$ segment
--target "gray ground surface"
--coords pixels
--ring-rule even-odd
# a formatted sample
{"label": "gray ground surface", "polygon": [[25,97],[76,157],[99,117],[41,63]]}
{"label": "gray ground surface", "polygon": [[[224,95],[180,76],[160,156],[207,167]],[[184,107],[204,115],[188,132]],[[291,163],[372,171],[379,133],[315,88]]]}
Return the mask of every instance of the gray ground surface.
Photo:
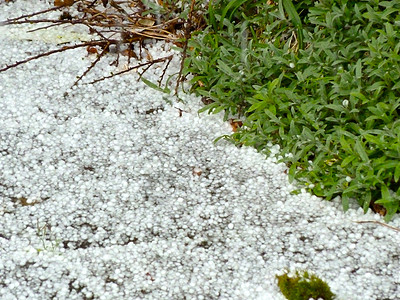
{"label": "gray ground surface", "polygon": [[[163,95],[136,81],[137,74],[133,73],[69,90],[77,76],[82,74],[93,59],[83,50],[74,50],[35,61],[0,74],[0,299],[284,299],[277,288],[275,276],[285,270],[308,269],[327,281],[339,299],[400,299],[399,232],[377,224],[357,224],[355,220],[380,220],[371,213],[364,215],[355,205],[346,215],[342,212],[338,201],[326,202],[306,194],[292,195],[284,167],[246,147],[239,149],[225,142],[213,144],[213,139],[230,131],[229,124],[222,122],[222,116],[197,115],[201,101],[188,95],[185,103],[167,104]],[[0,67],[56,46],[40,37],[35,41],[18,38],[19,28],[11,34],[6,27],[0,27]],[[32,5],[30,1],[17,0],[13,3],[0,3],[0,20],[46,7],[46,2]],[[116,68],[109,65],[115,58],[109,57],[87,76],[86,82],[109,74]],[[167,55],[160,44],[149,45],[149,51],[156,57]],[[156,81],[162,69],[152,68],[147,74],[148,79]],[[36,204],[23,206],[24,198]],[[399,217],[390,224],[399,227]],[[172,67],[177,70],[177,57]],[[184,110],[181,117],[177,108]]]}

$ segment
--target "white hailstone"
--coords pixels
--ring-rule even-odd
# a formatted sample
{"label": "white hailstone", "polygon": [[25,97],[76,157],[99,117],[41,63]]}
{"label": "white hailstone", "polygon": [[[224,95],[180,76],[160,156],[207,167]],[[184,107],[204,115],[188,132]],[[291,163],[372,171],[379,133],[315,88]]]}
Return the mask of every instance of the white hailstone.
{"label": "white hailstone", "polygon": [[350,102],[346,99],[344,100],[343,100],[342,104],[344,107],[348,107],[349,103]]}
{"label": "white hailstone", "polygon": [[295,64],[293,63],[291,63],[289,64],[290,68],[294,68],[295,66]]}
{"label": "white hailstone", "polygon": [[[26,197],[25,193],[30,190],[31,196],[47,194],[52,195],[51,200],[16,210],[11,209],[2,220],[7,225],[0,228],[0,234],[15,236],[12,240],[2,240],[7,249],[27,248],[26,235],[34,235],[36,217],[43,225],[48,219],[61,240],[81,240],[83,235],[102,245],[76,251],[61,248],[62,255],[51,256],[49,251],[26,253],[24,259],[31,257],[38,266],[49,260],[48,268],[21,268],[17,254],[10,252],[0,253],[0,262],[7,262],[14,256],[14,267],[0,268],[0,277],[8,279],[8,283],[18,282],[21,277],[33,282],[43,275],[44,281],[35,291],[27,285],[15,287],[15,292],[6,286],[0,292],[4,298],[14,298],[13,292],[27,298],[43,298],[53,293],[62,298],[68,298],[70,280],[64,271],[69,270],[72,279],[87,269],[87,274],[78,278],[76,285],[85,282],[88,286],[74,297],[100,293],[105,298],[122,298],[122,292],[117,284],[111,284],[108,291],[99,283],[106,281],[105,269],[118,270],[116,280],[123,278],[125,292],[137,298],[134,287],[142,284],[144,274],[138,274],[142,266],[151,266],[158,271],[153,275],[160,284],[149,297],[168,298],[170,290],[177,289],[177,296],[190,293],[191,298],[198,298],[213,286],[219,289],[226,298],[235,299],[244,298],[240,282],[253,280],[245,285],[246,291],[256,291],[253,283],[265,281],[265,274],[274,274],[291,265],[289,259],[278,246],[289,241],[285,233],[290,230],[298,238],[311,216],[320,215],[307,229],[307,233],[315,237],[308,246],[316,264],[326,266],[326,275],[335,278],[349,262],[349,255],[327,257],[312,250],[326,246],[337,254],[345,243],[350,250],[379,247],[384,242],[389,254],[396,251],[397,238],[382,236],[378,242],[375,235],[352,244],[347,232],[356,231],[354,239],[369,228],[356,226],[347,219],[356,219],[362,216],[362,210],[344,214],[337,213],[339,201],[333,205],[305,193],[299,196],[288,195],[288,187],[283,170],[270,159],[266,160],[252,148],[243,147],[239,149],[221,143],[215,147],[211,141],[225,132],[219,116],[203,114],[199,120],[195,112],[200,108],[190,96],[184,96],[188,103],[179,107],[189,112],[178,118],[173,108],[145,119],[135,113],[135,109],[142,111],[165,104],[160,94],[131,79],[128,75],[93,85],[74,87],[67,101],[52,101],[46,91],[50,88],[55,98],[73,83],[72,75],[57,77],[55,58],[47,57],[43,68],[37,68],[41,61],[28,63],[24,76],[24,85],[17,80],[22,73],[17,70],[4,74],[0,73],[0,81],[10,97],[0,89],[0,120],[4,119],[2,128],[7,128],[7,135],[1,135],[0,146],[13,150],[20,141],[19,152],[1,160],[3,180],[24,189],[3,188],[1,192]],[[237,228],[224,238],[233,248],[214,243],[214,252],[197,247],[188,252],[177,246],[192,239],[173,235],[175,227],[164,218],[177,203],[177,199],[188,199],[197,205],[183,212],[180,206],[175,217],[183,231],[197,230],[192,246],[205,232],[220,235],[225,226]],[[343,285],[340,296],[357,295],[354,287],[362,286],[368,298],[390,297],[390,291],[396,287],[392,273],[388,273],[387,285],[372,284],[366,288],[362,278],[354,275],[353,285]],[[18,56],[22,56],[24,47],[41,47],[39,43],[14,43],[3,39],[0,44],[0,60],[14,59],[4,46],[18,49]],[[60,53],[65,74],[76,74],[77,70],[85,70],[88,60],[79,61]],[[261,254],[238,250],[247,247],[262,249],[271,260],[263,272],[249,273]],[[178,257],[185,257],[186,253],[196,254],[191,261],[185,261],[185,268],[198,270],[189,275],[177,268],[180,278],[169,271]],[[164,193],[168,190],[162,205],[151,205],[143,200],[144,193]],[[205,166],[211,169],[209,178],[197,177],[198,181],[190,180],[182,174],[190,175],[194,165],[205,172]],[[169,233],[178,244],[171,246],[144,230],[148,225],[163,236]],[[90,180],[75,171],[86,162],[98,165]],[[0,7],[0,20],[18,15],[20,9],[5,11],[3,7],[19,7],[17,1]],[[328,224],[336,224],[341,243],[323,232]],[[228,213],[239,210],[243,217],[230,219],[226,226],[223,217],[215,218],[215,214]],[[43,136],[38,139],[47,145],[42,153],[33,149],[38,147],[29,140],[39,133]],[[95,233],[79,228],[83,218],[88,218],[88,223],[99,225]],[[240,265],[232,263],[234,269],[248,271],[230,273],[226,271],[224,259],[240,261]],[[399,271],[399,265],[389,257],[381,262],[395,272]],[[10,101],[21,97],[17,90],[29,91],[31,95],[26,102]],[[122,119],[113,110],[123,110],[127,102],[132,109]],[[108,115],[93,108],[93,100],[107,107]],[[107,59],[98,66],[108,74],[112,70]],[[45,112],[39,113],[29,106],[30,101],[40,104]],[[56,121],[52,115],[56,113],[73,118],[67,122],[60,120]],[[181,284],[186,274],[195,283],[186,287]],[[131,238],[130,245],[121,245],[122,237],[128,233]],[[211,278],[218,274],[219,281],[203,279],[206,267]],[[211,257],[216,265],[199,268],[200,263],[208,261]],[[23,238],[20,223],[32,227]],[[44,73],[45,68],[48,81],[41,83],[38,70]],[[166,142],[165,137],[180,135],[179,141]],[[222,184],[225,188],[222,194],[213,188],[214,184]],[[218,200],[223,209],[219,212],[210,203]],[[161,43],[151,48],[154,58],[159,52]],[[172,261],[153,260],[156,253]],[[39,9],[25,1],[26,11]],[[49,284],[51,277],[57,278],[61,285]],[[291,238],[292,248],[298,249],[297,239]],[[302,267],[311,259],[305,256],[305,261],[293,266]],[[55,265],[51,257],[65,257]],[[16,134],[21,127],[25,131],[24,138]],[[254,292],[249,292],[247,298],[251,300],[257,297]],[[148,76],[154,83],[159,77],[154,74]],[[109,265],[101,263],[108,254]],[[292,216],[287,219],[277,217],[278,214]],[[201,219],[200,215],[207,216],[211,223]],[[179,71],[179,63],[176,59],[174,67]],[[116,88],[124,86],[124,95]],[[76,152],[70,159],[64,154]],[[54,126],[58,126],[49,134],[45,133]],[[272,193],[278,185],[281,192]],[[246,235],[251,237],[239,243]],[[281,229],[286,221],[287,230]],[[280,155],[278,148],[272,153]],[[332,258],[336,264],[326,262]],[[56,78],[57,86],[51,86]],[[140,242],[131,242],[136,237]],[[149,280],[148,287],[154,288]],[[39,8],[46,8],[43,2]],[[110,201],[113,197],[120,200]]]}

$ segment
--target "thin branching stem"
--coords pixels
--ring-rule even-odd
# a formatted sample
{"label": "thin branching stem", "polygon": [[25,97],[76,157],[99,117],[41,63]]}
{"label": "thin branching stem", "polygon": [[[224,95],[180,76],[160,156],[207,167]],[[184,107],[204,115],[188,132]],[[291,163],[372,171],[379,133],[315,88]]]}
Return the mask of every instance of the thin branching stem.
{"label": "thin branching stem", "polygon": [[374,220],[366,220],[364,221],[355,221],[353,222],[362,224],[367,223],[371,223],[381,225],[389,228],[396,231],[400,232],[400,228],[399,228],[386,224],[385,223]]}
{"label": "thin branching stem", "polygon": [[108,50],[109,45],[110,47],[110,42],[108,42],[105,46],[103,50],[98,56],[94,62],[90,65],[84,73],[80,76],[78,78],[73,85],[73,86],[77,85],[78,82],[85,76],[86,76],[89,72],[100,60],[107,52]]}
{"label": "thin branching stem", "polygon": [[10,19],[8,19],[5,21],[0,22],[0,25],[6,25],[13,24],[17,24],[16,21],[17,21],[24,18],[29,18],[38,15],[53,11],[59,10],[62,8],[60,7],[54,7],[49,9],[37,12],[27,15],[25,15],[18,17]]}
{"label": "thin branching stem", "polygon": [[[45,53],[42,53],[37,55],[15,63],[0,69],[0,72],[3,72],[7,70],[18,66],[22,64],[24,64],[30,61],[34,60],[54,54],[73,49],[90,46],[101,46],[105,44],[105,42],[103,41],[91,41],[89,42],[85,42],[85,43],[68,46],[63,46],[62,48],[49,51]],[[117,43],[117,41],[114,42]]]}
{"label": "thin branching stem", "polygon": [[139,69],[139,68],[163,62],[167,60],[172,59],[173,55],[169,55],[169,56],[164,57],[154,60],[136,65],[137,66],[130,67],[127,69],[113,74],[109,76],[103,77],[87,84],[93,84],[101,81],[107,79],[129,72],[135,69]]}

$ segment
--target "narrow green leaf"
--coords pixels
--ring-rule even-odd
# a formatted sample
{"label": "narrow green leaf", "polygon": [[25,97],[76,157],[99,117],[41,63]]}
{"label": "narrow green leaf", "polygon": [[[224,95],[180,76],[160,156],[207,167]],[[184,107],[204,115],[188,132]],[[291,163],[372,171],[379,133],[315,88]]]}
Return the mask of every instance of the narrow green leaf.
{"label": "narrow green leaf", "polygon": [[283,5],[284,8],[288,15],[290,20],[296,27],[300,28],[302,27],[302,23],[300,18],[291,0],[279,0],[282,1]]}
{"label": "narrow green leaf", "polygon": [[263,110],[266,106],[267,108],[268,102],[266,101],[261,101],[256,103],[255,102],[252,106],[251,104],[250,108],[246,111],[251,112],[255,110]]}
{"label": "narrow green leaf", "polygon": [[214,102],[214,103],[209,104],[205,106],[198,110],[198,113],[201,113],[207,111],[211,111],[217,107],[219,106],[219,104]]}
{"label": "narrow green leaf", "polygon": [[209,17],[209,21],[212,26],[215,29],[213,30],[218,30],[217,25],[216,19],[215,16],[213,1],[212,0],[209,2],[208,9]]}
{"label": "narrow green leaf", "polygon": [[384,161],[384,163],[377,165],[377,169],[378,168],[380,172],[388,169],[392,169],[397,167],[400,163],[399,161],[391,160],[387,160],[389,161]]}
{"label": "narrow green leaf", "polygon": [[382,200],[385,200],[392,201],[393,199],[390,194],[388,187],[386,185],[382,185],[381,190],[382,196]]}
{"label": "narrow green leaf", "polygon": [[272,93],[273,90],[278,87],[280,82],[279,78],[274,79],[271,83],[270,81],[268,84],[268,92],[271,93]]}
{"label": "narrow green leaf", "polygon": [[222,29],[223,25],[223,22],[229,10],[232,8],[232,10],[228,18],[229,21],[231,21],[232,16],[237,9],[244,3],[248,0],[236,0],[234,1],[229,1],[228,5],[226,6],[222,12],[219,27],[219,29]]}
{"label": "narrow green leaf", "polygon": [[352,184],[343,191],[343,195],[351,193],[360,189],[361,188],[361,184],[357,183],[359,184]]}
{"label": "narrow green leaf", "polygon": [[395,170],[394,174],[394,178],[395,182],[398,182],[400,177],[400,162],[399,162],[396,167]]}
{"label": "narrow green leaf", "polygon": [[364,162],[370,161],[369,160],[369,159],[367,154],[363,146],[359,140],[357,138],[355,145],[355,149],[356,151]]}
{"label": "narrow green leaf", "polygon": [[400,204],[398,200],[397,201],[385,204],[384,206],[387,211],[387,213],[384,218],[385,222],[389,222],[392,218],[399,210],[399,204]]}
{"label": "narrow green leaf", "polygon": [[223,110],[224,110],[225,107],[224,106],[220,106],[216,108],[211,112],[214,114],[216,114]]}
{"label": "narrow green leaf", "polygon": [[400,88],[400,81],[396,83],[395,83],[393,87],[392,86],[392,90],[395,90]]}
{"label": "narrow green leaf", "polygon": [[363,104],[364,103],[368,102],[368,99],[360,92],[351,92],[350,95],[355,97],[361,100],[362,100]]}
{"label": "narrow green leaf", "polygon": [[154,89],[159,91],[164,92],[164,89],[161,88],[156,84],[142,77],[141,78],[141,79],[145,84]]}
{"label": "narrow green leaf", "polygon": [[342,207],[345,212],[349,209],[349,197],[346,195],[342,195],[341,197]]}
{"label": "narrow green leaf", "polygon": [[296,28],[297,30],[298,39],[299,43],[299,48],[303,50],[303,34],[302,29],[303,29],[301,20],[291,0],[281,0],[278,2],[282,3],[284,8],[288,15],[290,20]]}
{"label": "narrow green leaf", "polygon": [[392,24],[391,24],[387,22],[386,21],[385,26],[386,32],[388,37],[391,38],[394,36],[394,30]]}
{"label": "narrow green leaf", "polygon": [[268,109],[271,113],[273,113],[274,116],[276,116],[277,110],[276,111],[276,106],[272,104],[271,104]]}
{"label": "narrow green leaf", "polygon": [[332,104],[327,104],[329,105],[325,105],[325,107],[336,111],[345,111],[345,109],[342,105]]}
{"label": "narrow green leaf", "polygon": [[215,139],[214,139],[213,143],[216,144],[219,140],[224,139],[226,139],[230,137],[229,135],[223,135],[219,137]]}
{"label": "narrow green leaf", "polygon": [[290,184],[292,181],[293,183],[294,178],[295,180],[296,169],[296,165],[294,164],[292,164],[289,169],[288,175]]}
{"label": "narrow green leaf", "polygon": [[270,119],[276,123],[277,124],[281,124],[281,122],[280,121],[272,111],[268,109],[265,109],[264,111],[267,116],[271,118]]}
{"label": "narrow green leaf", "polygon": [[351,156],[349,156],[344,159],[341,164],[342,169],[343,168],[350,163],[357,157],[353,155]]}
{"label": "narrow green leaf", "polygon": [[218,60],[218,65],[219,69],[225,73],[226,74],[233,77],[235,76],[235,74],[232,70],[226,63],[221,60]]}
{"label": "narrow green leaf", "polygon": [[366,90],[367,91],[375,91],[380,89],[386,86],[385,82],[383,81],[379,81],[372,84],[372,85],[367,87]]}
{"label": "narrow green leaf", "polygon": [[352,148],[351,148],[349,143],[347,142],[346,138],[342,135],[340,138],[340,143],[344,150],[345,150],[350,153],[353,153]]}
{"label": "narrow green leaf", "polygon": [[373,143],[378,145],[381,144],[381,140],[377,137],[373,135],[369,134],[364,134],[363,136],[368,142]]}
{"label": "narrow green leaf", "polygon": [[363,202],[363,207],[364,213],[368,213],[366,212],[368,211],[372,196],[371,193],[371,191],[368,191],[365,196],[365,198]]}
{"label": "narrow green leaf", "polygon": [[359,59],[356,64],[356,70],[355,68],[356,77],[357,79],[361,79],[362,75],[362,72],[361,59]]}

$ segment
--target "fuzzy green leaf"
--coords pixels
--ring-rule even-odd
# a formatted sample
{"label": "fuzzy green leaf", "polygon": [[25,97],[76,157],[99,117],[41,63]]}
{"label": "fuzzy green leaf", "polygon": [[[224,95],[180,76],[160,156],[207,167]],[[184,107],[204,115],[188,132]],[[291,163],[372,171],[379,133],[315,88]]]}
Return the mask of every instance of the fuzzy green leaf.
{"label": "fuzzy green leaf", "polygon": [[303,35],[302,28],[303,30],[302,23],[300,17],[295,8],[291,0],[279,0],[279,3],[282,3],[284,8],[288,15],[290,20],[297,29],[297,32],[299,44],[299,48],[303,50]]}
{"label": "fuzzy green leaf", "polygon": [[400,161],[395,168],[394,177],[394,181],[397,182],[399,181],[400,175]]}
{"label": "fuzzy green leaf", "polygon": [[363,146],[359,140],[357,138],[355,145],[355,149],[356,151],[364,162],[370,161],[369,160],[369,159],[367,154]]}

